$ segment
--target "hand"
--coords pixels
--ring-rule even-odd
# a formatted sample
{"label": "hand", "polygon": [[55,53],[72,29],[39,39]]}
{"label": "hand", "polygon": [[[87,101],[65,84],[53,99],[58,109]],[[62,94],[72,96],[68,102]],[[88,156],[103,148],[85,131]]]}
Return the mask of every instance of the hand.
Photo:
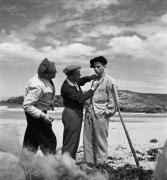
{"label": "hand", "polygon": [[100,82],[96,80],[97,81],[93,81],[91,88],[94,92],[95,91],[99,85]]}
{"label": "hand", "polygon": [[52,123],[54,120],[54,118],[50,116],[49,115],[44,113],[44,114],[41,115],[41,116],[44,121],[48,123]]}
{"label": "hand", "polygon": [[90,79],[93,80],[97,79],[97,76],[94,74],[90,76]]}
{"label": "hand", "polygon": [[104,111],[105,117],[110,117],[114,116],[115,112],[116,112],[114,108],[112,109],[106,109],[105,113]]}
{"label": "hand", "polygon": [[85,114],[85,118],[89,120],[91,120],[91,114],[86,112]]}

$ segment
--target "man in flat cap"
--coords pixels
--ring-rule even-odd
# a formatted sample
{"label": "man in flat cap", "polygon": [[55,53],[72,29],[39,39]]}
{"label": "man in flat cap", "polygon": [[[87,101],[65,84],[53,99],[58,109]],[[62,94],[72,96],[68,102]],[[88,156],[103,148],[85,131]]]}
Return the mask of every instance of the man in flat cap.
{"label": "man in flat cap", "polygon": [[98,85],[98,81],[94,81],[90,90],[89,90],[85,93],[83,93],[80,87],[81,86],[95,78],[95,75],[83,77],[84,78],[80,78],[81,74],[80,73],[81,66],[74,65],[68,66],[62,71],[68,76],[62,85],[61,90],[61,94],[63,98],[63,103],[65,107],[63,112],[62,115],[62,121],[64,126],[63,141],[62,153],[68,152],[73,159],[76,159],[76,155],[79,143],[83,116],[83,105],[86,100],[93,96],[94,92]]}
{"label": "man in flat cap", "polygon": [[85,161],[89,164],[101,165],[105,163],[107,161],[108,151],[107,149],[108,147],[107,139],[108,135],[109,122],[109,118],[113,116],[116,111],[116,106],[115,102],[118,101],[117,90],[116,86],[113,79],[109,76],[105,74],[105,70],[107,62],[106,58],[102,57],[104,56],[100,56],[90,60],[90,67],[95,69],[94,70],[96,74],[99,84],[97,88],[94,93],[93,97],[90,100],[90,102],[86,110],[84,122],[84,132],[83,136],[84,154]]}
{"label": "man in flat cap", "polygon": [[37,74],[30,79],[27,87],[23,104],[24,109],[27,120],[27,127],[24,138],[23,145],[24,148],[28,148],[30,151],[37,152],[39,146],[41,150],[45,155],[49,153],[54,154],[56,153],[56,148],[57,142],[56,137],[52,129],[52,125],[53,117],[49,116],[47,113],[48,110],[53,110],[54,108],[54,104],[55,88],[52,79],[56,77],[55,76],[57,72],[56,70],[55,63],[48,60],[49,59],[44,59],[40,64],[38,70],[38,74]]}

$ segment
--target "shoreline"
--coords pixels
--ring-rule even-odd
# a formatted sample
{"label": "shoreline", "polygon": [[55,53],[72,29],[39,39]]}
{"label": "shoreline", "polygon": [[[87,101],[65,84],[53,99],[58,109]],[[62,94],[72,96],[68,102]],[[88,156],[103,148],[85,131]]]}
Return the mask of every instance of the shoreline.
{"label": "shoreline", "polygon": [[[125,117],[137,117],[135,116],[142,117],[167,117],[167,112],[159,113],[153,113],[137,112],[121,112],[121,114]],[[13,108],[6,106],[4,106],[0,105],[0,110],[2,110],[12,112],[24,112],[24,109],[23,108],[11,107]],[[58,113],[62,113],[62,112],[64,108],[65,107],[56,107],[55,106],[54,111],[49,111],[47,112],[51,114]],[[114,117],[118,117],[119,116],[117,112],[116,112],[114,116]]]}

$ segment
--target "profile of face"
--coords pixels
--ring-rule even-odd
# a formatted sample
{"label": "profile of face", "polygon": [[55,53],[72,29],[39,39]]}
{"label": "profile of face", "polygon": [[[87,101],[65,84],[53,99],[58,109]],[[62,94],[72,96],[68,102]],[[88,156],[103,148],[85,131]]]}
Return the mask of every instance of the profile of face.
{"label": "profile of face", "polygon": [[54,79],[55,78],[57,73],[56,66],[55,67],[54,65],[52,74],[50,74],[50,79]]}
{"label": "profile of face", "polygon": [[94,62],[93,65],[94,70],[97,76],[101,76],[104,72],[104,70],[106,66],[107,65],[104,65],[100,62]]}
{"label": "profile of face", "polygon": [[78,82],[81,76],[80,70],[77,70],[73,72],[72,75],[74,81],[77,82]]}

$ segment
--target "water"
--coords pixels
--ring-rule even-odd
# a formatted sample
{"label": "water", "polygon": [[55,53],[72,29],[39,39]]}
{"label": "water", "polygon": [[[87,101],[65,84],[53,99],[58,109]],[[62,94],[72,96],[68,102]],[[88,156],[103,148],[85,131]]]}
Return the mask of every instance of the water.
{"label": "water", "polygon": [[[157,139],[163,143],[166,139],[167,135],[167,115],[165,114],[155,114],[133,113],[122,113],[122,116],[124,120],[127,127],[128,131],[134,142],[135,143],[148,143],[150,139],[156,138]],[[2,131],[2,129],[9,129],[13,127],[17,128],[19,138],[21,143],[22,143],[23,138],[26,127],[26,120],[23,109],[16,109],[4,107],[0,107],[0,131]],[[115,116],[111,118],[110,122],[109,131],[109,147],[113,147],[113,144],[118,144],[123,142],[127,142],[123,128],[118,115],[116,114]],[[53,129],[57,137],[58,143],[58,147],[62,147],[63,125],[61,121],[61,116],[63,109],[64,108],[57,108],[52,112],[48,112],[56,119],[53,123]],[[82,131],[81,134],[80,146],[82,146]]]}
{"label": "water", "polygon": [[[153,121],[151,122],[167,121],[167,113],[122,113],[122,115],[124,118],[126,122],[142,122]],[[6,106],[0,106],[0,123],[3,120],[25,120],[25,116],[24,111],[23,109],[9,108]],[[61,116],[63,109],[64,108],[55,108],[55,110],[53,111],[49,111],[49,115],[50,113],[55,119],[56,120],[61,120]],[[119,117],[117,113],[116,113],[114,117],[111,118],[111,121],[119,121]]]}

